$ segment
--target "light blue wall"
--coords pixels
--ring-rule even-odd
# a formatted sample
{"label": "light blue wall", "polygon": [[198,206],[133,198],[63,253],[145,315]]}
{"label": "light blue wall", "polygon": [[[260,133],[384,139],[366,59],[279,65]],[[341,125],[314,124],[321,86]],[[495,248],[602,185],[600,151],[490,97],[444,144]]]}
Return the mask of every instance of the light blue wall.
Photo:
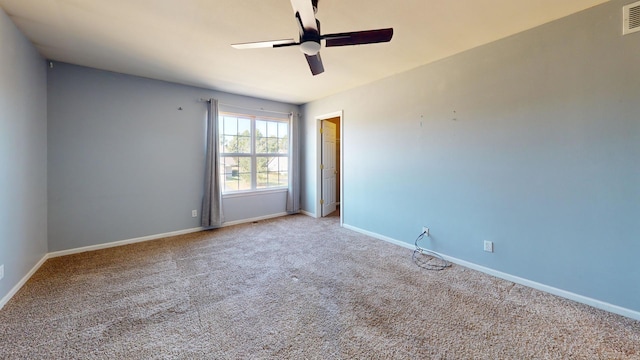
{"label": "light blue wall", "polygon": [[[449,256],[628,309],[640,311],[640,147],[640,33],[621,36],[623,1],[613,1],[531,30],[398,75],[303,106],[302,209],[316,213],[316,151],[315,116],[344,109],[344,184],[344,222],[349,225],[411,244],[424,225],[431,227],[430,247]],[[483,252],[483,239],[495,242],[495,254]]]}
{"label": "light blue wall", "polygon": [[9,292],[36,264],[47,252],[47,163],[46,64],[31,44],[19,31],[4,12],[0,8],[0,264],[4,264],[5,277],[0,281],[0,299],[4,298]]}
{"label": "light blue wall", "polygon": [[[257,99],[98,70],[62,63],[57,63],[48,71],[49,161],[49,251],[63,250],[200,227],[200,219],[191,217],[191,209],[201,210],[204,175],[204,150],[206,104],[198,99],[214,97],[225,103],[286,112],[299,112],[299,106]],[[266,201],[264,197],[254,196],[250,200],[237,198],[223,200],[227,222],[285,212],[284,201],[286,194],[280,193],[281,201],[275,203]],[[274,194],[264,195],[272,200]],[[243,209],[252,211],[249,216]]]}

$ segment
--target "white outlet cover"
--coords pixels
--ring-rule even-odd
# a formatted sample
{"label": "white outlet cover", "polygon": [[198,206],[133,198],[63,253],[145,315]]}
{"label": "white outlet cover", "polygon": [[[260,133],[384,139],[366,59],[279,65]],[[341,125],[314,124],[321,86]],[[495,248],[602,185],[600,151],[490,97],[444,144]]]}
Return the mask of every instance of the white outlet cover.
{"label": "white outlet cover", "polygon": [[197,217],[197,210],[192,210],[192,217]]}
{"label": "white outlet cover", "polygon": [[0,265],[0,281],[4,276],[4,265]]}
{"label": "white outlet cover", "polygon": [[484,241],[484,251],[491,252],[493,252],[493,242],[491,241]]}

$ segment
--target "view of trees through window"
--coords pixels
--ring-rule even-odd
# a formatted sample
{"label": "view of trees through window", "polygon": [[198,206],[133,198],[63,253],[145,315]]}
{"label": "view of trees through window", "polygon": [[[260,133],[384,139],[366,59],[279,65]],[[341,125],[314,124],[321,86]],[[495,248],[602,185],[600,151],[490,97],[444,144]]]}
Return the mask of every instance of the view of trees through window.
{"label": "view of trees through window", "polygon": [[224,192],[243,191],[268,188],[287,187],[288,181],[289,124],[286,120],[267,119],[244,115],[220,114],[219,118],[220,148],[220,173]]}

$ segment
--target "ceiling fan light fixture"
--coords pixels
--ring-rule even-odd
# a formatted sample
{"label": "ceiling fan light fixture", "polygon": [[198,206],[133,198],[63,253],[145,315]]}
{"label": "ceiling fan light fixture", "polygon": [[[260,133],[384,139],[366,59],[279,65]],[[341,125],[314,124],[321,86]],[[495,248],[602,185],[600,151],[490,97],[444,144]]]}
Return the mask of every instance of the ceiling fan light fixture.
{"label": "ceiling fan light fixture", "polygon": [[321,44],[318,42],[312,40],[308,40],[303,42],[300,44],[300,49],[304,54],[312,56],[317,54],[321,48]]}

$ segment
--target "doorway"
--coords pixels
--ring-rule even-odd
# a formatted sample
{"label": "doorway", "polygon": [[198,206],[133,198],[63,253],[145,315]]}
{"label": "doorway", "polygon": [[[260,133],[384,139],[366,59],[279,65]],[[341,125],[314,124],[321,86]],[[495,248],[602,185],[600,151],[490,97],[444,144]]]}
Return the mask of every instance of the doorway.
{"label": "doorway", "polygon": [[333,113],[317,117],[317,132],[318,136],[317,141],[318,146],[317,153],[318,185],[317,194],[316,217],[339,216],[341,226],[343,223],[344,204],[343,195],[343,147],[342,136],[343,122],[342,111]]}

